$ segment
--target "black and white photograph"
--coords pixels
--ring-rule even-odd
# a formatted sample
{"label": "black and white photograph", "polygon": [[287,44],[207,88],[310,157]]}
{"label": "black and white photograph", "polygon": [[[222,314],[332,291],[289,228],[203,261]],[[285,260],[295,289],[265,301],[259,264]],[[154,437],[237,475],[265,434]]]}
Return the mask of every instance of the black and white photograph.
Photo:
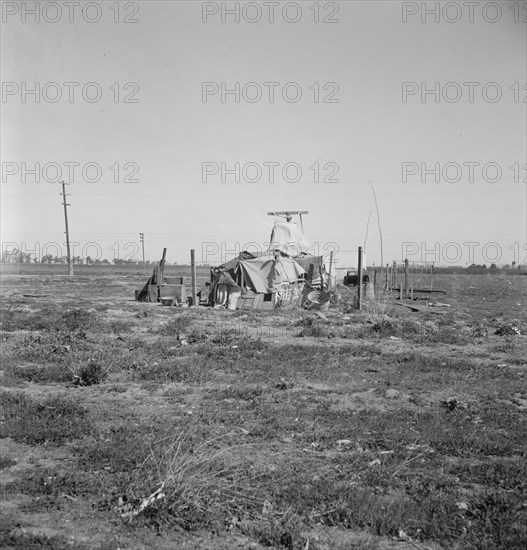
{"label": "black and white photograph", "polygon": [[0,548],[11,550],[523,550],[527,547],[527,2],[523,0],[0,0],[0,247]]}

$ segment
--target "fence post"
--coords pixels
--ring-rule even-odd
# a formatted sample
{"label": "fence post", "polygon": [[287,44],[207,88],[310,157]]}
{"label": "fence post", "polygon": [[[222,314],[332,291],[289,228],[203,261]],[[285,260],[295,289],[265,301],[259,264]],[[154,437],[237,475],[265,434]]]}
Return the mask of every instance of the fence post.
{"label": "fence post", "polygon": [[329,274],[328,277],[328,292],[331,288],[332,282],[332,278],[333,258],[333,251],[331,251],[330,254]]}
{"label": "fence post", "polygon": [[358,247],[358,266],[357,273],[358,279],[357,286],[358,308],[360,311],[362,308],[362,282],[363,260],[363,256],[362,247]]}
{"label": "fence post", "polygon": [[195,252],[194,248],[190,250],[191,256],[191,285],[192,301],[192,305],[197,306],[197,294],[196,275]]}
{"label": "fence post", "polygon": [[406,258],[404,262],[404,298],[407,299],[409,298],[409,260]]}

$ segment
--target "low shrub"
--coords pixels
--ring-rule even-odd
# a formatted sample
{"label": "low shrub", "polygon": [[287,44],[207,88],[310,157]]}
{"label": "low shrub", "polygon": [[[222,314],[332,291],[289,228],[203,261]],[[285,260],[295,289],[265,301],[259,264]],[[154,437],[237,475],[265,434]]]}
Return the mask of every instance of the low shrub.
{"label": "low shrub", "polygon": [[69,369],[73,378],[73,384],[80,386],[88,386],[102,383],[107,377],[110,369],[110,365],[103,366],[101,360],[93,358],[89,358],[87,362],[76,363],[69,367]]}

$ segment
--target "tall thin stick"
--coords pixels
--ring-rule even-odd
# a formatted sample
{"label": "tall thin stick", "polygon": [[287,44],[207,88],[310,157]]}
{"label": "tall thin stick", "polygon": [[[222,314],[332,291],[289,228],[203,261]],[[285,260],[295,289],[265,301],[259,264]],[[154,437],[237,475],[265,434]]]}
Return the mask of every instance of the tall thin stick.
{"label": "tall thin stick", "polygon": [[383,243],[381,226],[380,221],[378,205],[375,190],[370,179],[370,185],[373,193],[376,209],[378,225],[379,233],[380,237],[380,241],[381,263],[381,271],[384,264],[383,261]]}
{"label": "tall thin stick", "polygon": [[366,235],[365,236],[363,248],[366,253],[366,244],[368,236],[369,230],[369,225],[372,213],[371,209],[369,215],[367,222],[366,233]]}

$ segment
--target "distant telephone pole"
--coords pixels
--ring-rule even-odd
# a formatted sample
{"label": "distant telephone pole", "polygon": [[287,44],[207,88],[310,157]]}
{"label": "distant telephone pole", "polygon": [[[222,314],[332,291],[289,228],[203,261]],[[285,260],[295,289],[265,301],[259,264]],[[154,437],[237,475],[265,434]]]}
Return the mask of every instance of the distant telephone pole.
{"label": "distant telephone pole", "polygon": [[62,188],[62,192],[64,212],[65,224],[66,241],[67,249],[67,259],[69,272],[69,276],[73,276],[73,267],[70,250],[69,232],[67,211],[67,207],[71,205],[66,202],[67,195],[65,189],[65,185],[66,185],[64,181],[61,182]]}
{"label": "distant telephone pole", "polygon": [[144,241],[144,233],[139,233],[141,245],[142,247],[142,255],[143,271],[147,270],[146,269],[145,260]]}

